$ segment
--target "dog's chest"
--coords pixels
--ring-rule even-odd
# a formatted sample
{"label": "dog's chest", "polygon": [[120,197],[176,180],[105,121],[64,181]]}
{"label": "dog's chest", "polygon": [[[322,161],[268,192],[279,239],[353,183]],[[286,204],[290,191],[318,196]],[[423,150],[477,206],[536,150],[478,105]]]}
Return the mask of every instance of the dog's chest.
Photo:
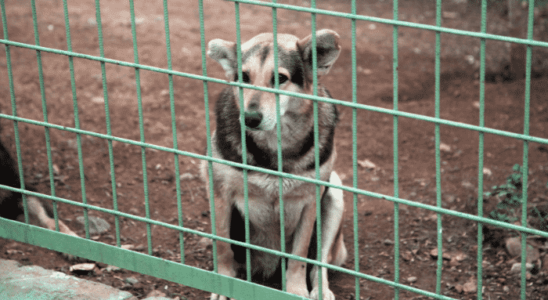
{"label": "dog's chest", "polygon": [[[250,220],[255,226],[262,227],[265,231],[274,226],[279,229],[280,219],[280,210],[279,181],[277,177],[257,173],[253,173],[248,176],[248,203]],[[305,183],[301,181],[289,179],[283,179],[283,192],[284,220],[286,229],[292,232],[297,225],[303,209],[306,205],[315,200],[315,192],[314,185]],[[233,197],[232,200],[241,212],[245,211],[244,187],[243,178],[232,178],[242,180],[239,184],[234,183],[231,187]]]}

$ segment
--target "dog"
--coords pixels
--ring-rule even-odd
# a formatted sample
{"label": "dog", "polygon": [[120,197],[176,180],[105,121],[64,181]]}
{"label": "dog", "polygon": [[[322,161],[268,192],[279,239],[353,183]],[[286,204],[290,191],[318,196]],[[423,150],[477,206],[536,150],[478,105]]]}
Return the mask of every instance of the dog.
{"label": "dog", "polygon": [[[29,223],[43,227],[52,230],[56,230],[51,203],[33,196],[27,196],[27,204],[29,219]],[[23,198],[21,193],[13,192],[0,188],[0,217],[13,220],[24,221],[24,217]],[[19,189],[21,185],[15,162],[0,140],[0,184]],[[79,236],[60,220],[58,222],[60,232],[75,236]],[[64,255],[68,258],[75,258],[70,255]],[[27,189],[33,191],[33,187],[27,187]]]}
{"label": "dog", "polygon": [[[313,101],[301,98],[279,95],[283,167],[284,172],[315,179],[314,131]],[[276,103],[274,94],[251,89],[243,89],[243,97],[247,159],[249,165],[278,171],[276,116]],[[303,257],[310,257],[310,249],[315,249],[316,197],[315,185],[294,179],[283,178],[283,190],[286,252]],[[281,250],[279,198],[279,177],[260,172],[248,171],[248,190],[250,233],[250,242],[255,245],[277,250]],[[244,241],[244,186],[242,169],[213,162],[214,207],[216,214],[216,228],[218,236]],[[312,94],[312,36],[301,39],[289,34],[278,34],[279,74],[279,89],[287,91]],[[239,88],[231,86],[224,89],[216,103],[216,129],[211,138],[213,157],[242,164],[242,150],[240,116]],[[340,266],[345,262],[347,255],[341,228],[344,205],[342,190],[322,187],[321,210],[322,247],[320,261]],[[274,87],[273,35],[264,32],[241,45],[242,61],[242,82],[262,87]],[[336,105],[318,102],[318,115],[320,179],[341,185],[340,177],[332,170],[336,155],[334,144],[334,134],[338,116]],[[319,295],[318,267],[312,267],[308,279],[306,263],[289,259],[287,263],[286,282],[287,292],[317,300]],[[330,30],[316,31],[317,65],[317,77],[326,75],[338,57],[341,50],[338,33]],[[208,55],[222,66],[229,81],[238,81],[236,43],[214,38],[208,44]],[[217,241],[218,273],[236,278],[245,268],[245,248]],[[254,278],[269,279],[280,268],[280,257],[251,249],[251,271]],[[327,281],[327,269],[322,268],[322,295],[325,300],[336,299]],[[208,162],[202,161],[201,175],[209,187]],[[330,97],[329,91],[318,85],[318,96]],[[211,300],[227,300],[225,296],[211,294]],[[307,281],[312,285],[309,292]]]}

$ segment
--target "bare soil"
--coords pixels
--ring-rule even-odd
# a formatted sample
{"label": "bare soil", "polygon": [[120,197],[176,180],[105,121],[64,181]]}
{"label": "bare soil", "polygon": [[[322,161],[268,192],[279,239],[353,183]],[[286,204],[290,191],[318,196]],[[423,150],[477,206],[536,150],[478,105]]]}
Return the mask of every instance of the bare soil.
{"label": "bare soil", "polygon": [[[110,119],[106,119],[100,63],[74,57],[74,68],[79,118],[82,129],[105,133],[109,121],[114,136],[140,140],[135,69],[107,64],[106,73]],[[442,33],[440,118],[477,125],[479,121],[478,49],[480,40]],[[441,154],[441,199],[443,207],[477,215],[479,133],[441,125],[441,142],[448,146]],[[399,110],[429,116],[435,115],[434,62],[435,32],[399,27]],[[435,206],[436,194],[434,124],[400,117],[398,130],[399,146],[399,197]],[[376,23],[357,22],[358,102],[376,107],[393,108],[392,27]],[[437,246],[437,217],[432,211],[399,205],[400,282],[429,291],[435,291],[436,261],[429,253]],[[359,255],[361,272],[390,280],[394,279],[394,204],[386,200],[358,196]],[[358,161],[367,159],[375,164],[375,168],[358,167],[359,189],[394,196],[393,116],[369,111],[358,111]],[[448,256],[443,263],[441,294],[461,299],[475,298],[476,292],[467,288],[477,280],[477,224],[460,218],[443,216],[443,247]],[[182,77],[174,77],[176,125],[179,149],[202,154],[206,146],[206,112],[213,119],[213,104],[224,85],[208,84],[211,108],[204,108],[204,87],[202,82]],[[202,75],[199,14],[197,1],[169,1],[171,48],[174,70]],[[485,126],[518,133],[523,133],[525,81],[519,78],[510,82],[503,73],[491,73],[485,88]],[[483,280],[485,299],[517,299],[520,288],[519,274],[510,273],[511,265],[520,261],[505,250],[504,239],[517,233],[492,229],[484,241]],[[168,147],[173,147],[167,75],[140,70],[145,142]],[[151,219],[178,224],[173,154],[146,149],[146,166]],[[145,217],[141,148],[114,142],[113,151],[119,210]],[[48,118],[51,123],[73,127],[75,122],[68,57],[42,52]],[[86,198],[90,204],[108,208],[113,207],[108,145],[105,140],[83,135],[81,139]],[[208,293],[163,280],[123,270],[109,272],[104,264],[98,264],[96,271],[78,276],[128,290],[140,299],[155,290],[180,299],[204,299]],[[36,51],[10,46],[18,116],[43,121]],[[162,5],[152,1],[135,1],[139,63],[163,68],[167,67]],[[54,191],[60,197],[82,201],[82,194],[76,134],[51,129],[52,160],[59,169]],[[133,62],[134,56],[128,3],[123,1],[103,1],[101,8],[105,57]],[[210,231],[209,207],[204,185],[199,179],[198,160],[180,155],[181,191],[185,227]],[[504,182],[515,164],[522,164],[523,142],[501,136],[485,134],[484,165],[491,173],[484,176],[484,191]],[[341,34],[343,52],[329,75],[321,80],[336,99],[351,101],[351,20],[317,15],[318,28],[330,28]],[[43,193],[50,194],[44,128],[19,122],[25,179]],[[100,55],[94,2],[68,3],[73,51],[93,55]],[[42,248],[0,239],[0,257],[70,273],[72,263],[57,253]],[[38,26],[41,46],[67,50],[62,1],[37,1]],[[548,180],[548,146],[529,142],[529,203],[546,214],[546,184]],[[221,38],[235,41],[234,4],[229,1],[205,1],[205,39]],[[546,139],[548,126],[547,77],[537,73],[531,84],[530,134]],[[340,106],[341,120],[336,133],[338,156],[336,168],[346,186],[352,186],[351,108]],[[34,45],[31,8],[28,2],[9,0],[6,5],[9,39]],[[527,299],[544,299],[548,293],[547,240],[531,236],[531,244],[541,253],[527,281]],[[479,31],[479,6],[473,1],[451,1],[443,6],[444,11],[455,13],[444,18],[443,24],[450,27]],[[242,40],[272,29],[271,9],[241,4]],[[178,232],[152,225],[152,244],[155,256],[176,261],[180,259]],[[399,8],[400,20],[430,24],[435,24],[435,4],[431,1],[403,1]],[[197,236],[185,235],[185,264],[212,270],[211,248]],[[279,31],[303,37],[310,34],[310,15],[279,9]],[[146,225],[121,218],[121,244],[133,246],[135,251],[147,251]],[[331,277],[331,286],[338,299],[355,299],[354,277],[334,272]],[[393,288],[360,279],[361,299],[393,299]],[[0,110],[6,114],[11,114],[10,97],[5,52],[0,57]],[[359,2],[358,13],[392,19],[392,3],[380,1],[372,3]],[[352,194],[345,193],[346,203],[344,233],[349,253],[354,254]],[[85,235],[83,227],[76,219],[83,210],[59,203],[60,217],[81,236]],[[488,11],[489,32],[500,33],[506,17],[503,10],[493,8]],[[115,244],[114,217],[90,211],[91,215],[102,217],[111,224],[111,231],[91,238],[109,244]],[[3,119],[1,139],[15,153],[13,122]],[[317,3],[320,8],[349,12],[351,6],[345,1],[330,0]],[[224,78],[220,66],[207,59],[208,76]],[[401,299],[421,299],[425,297],[401,290]],[[487,215],[498,201],[489,196],[485,201]],[[507,46],[503,42],[488,41],[488,50]],[[288,0],[283,3],[307,6],[308,1]],[[354,258],[352,254],[344,267],[354,269]],[[137,283],[127,282],[128,277],[137,278]]]}

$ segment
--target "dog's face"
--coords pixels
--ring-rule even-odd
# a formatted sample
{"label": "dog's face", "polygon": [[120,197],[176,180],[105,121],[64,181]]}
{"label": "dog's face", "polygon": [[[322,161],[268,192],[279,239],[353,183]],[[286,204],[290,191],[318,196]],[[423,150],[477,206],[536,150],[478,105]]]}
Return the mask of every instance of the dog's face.
{"label": "dog's face", "polygon": [[[312,35],[300,40],[292,35],[278,34],[278,70],[279,88],[288,91],[312,94]],[[242,44],[242,82],[257,86],[273,88],[275,84],[273,38],[272,33],[263,33]],[[276,103],[274,94],[251,89],[243,89],[243,101],[246,127],[253,130],[273,130],[276,125]],[[316,33],[317,59],[317,75],[321,76],[326,75],[340,54],[339,36],[336,32],[329,30],[321,30]],[[238,74],[236,44],[216,38],[208,43],[208,55],[221,64],[228,80],[238,81]],[[301,114],[311,110],[312,102],[303,99],[280,95],[280,115],[284,116],[289,111]],[[234,87],[234,94],[239,96],[238,87]],[[237,101],[238,107],[241,102]]]}

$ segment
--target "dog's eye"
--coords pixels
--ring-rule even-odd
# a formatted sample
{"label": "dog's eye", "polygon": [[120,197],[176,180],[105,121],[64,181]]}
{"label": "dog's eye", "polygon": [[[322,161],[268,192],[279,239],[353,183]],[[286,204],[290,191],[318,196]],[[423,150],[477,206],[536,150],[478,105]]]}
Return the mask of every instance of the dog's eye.
{"label": "dog's eye", "polygon": [[[279,85],[281,85],[288,81],[288,77],[286,75],[282,74],[278,74],[278,79]],[[272,86],[276,85],[275,84],[275,81],[273,76],[272,78]]]}
{"label": "dog's eye", "polygon": [[[242,82],[245,83],[250,83],[250,79],[249,74],[248,72],[242,72]],[[236,73],[234,77],[234,81],[238,81],[238,74]]]}

